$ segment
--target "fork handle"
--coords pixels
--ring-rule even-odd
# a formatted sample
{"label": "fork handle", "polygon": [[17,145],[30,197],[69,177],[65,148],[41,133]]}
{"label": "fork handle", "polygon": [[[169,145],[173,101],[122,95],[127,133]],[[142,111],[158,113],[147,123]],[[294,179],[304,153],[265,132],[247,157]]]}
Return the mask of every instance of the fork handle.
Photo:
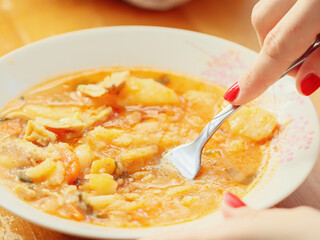
{"label": "fork handle", "polygon": [[200,134],[194,141],[194,142],[199,149],[196,150],[202,151],[205,145],[211,137],[221,125],[225,122],[227,118],[235,112],[242,107],[242,105],[238,106],[234,106],[230,104],[226,107],[215,116],[206,126]]}
{"label": "fork handle", "polygon": [[[227,118],[242,107],[242,105],[236,106],[234,106],[230,104],[215,116],[207,125],[200,134],[194,141],[200,149],[198,150],[202,151],[203,148],[208,141],[211,137],[221,125],[225,122]],[[281,75],[279,79],[280,79],[286,75],[291,71],[301,65],[313,51],[320,47],[320,34],[318,34],[315,40],[312,44],[298,59],[293,62],[285,72]]]}
{"label": "fork handle", "polygon": [[297,59],[293,62],[285,72],[281,75],[279,79],[280,79],[290,72],[291,71],[299,66],[301,66],[303,63],[307,58],[310,54],[318,48],[320,47],[320,34],[318,34],[315,40],[307,50]]}

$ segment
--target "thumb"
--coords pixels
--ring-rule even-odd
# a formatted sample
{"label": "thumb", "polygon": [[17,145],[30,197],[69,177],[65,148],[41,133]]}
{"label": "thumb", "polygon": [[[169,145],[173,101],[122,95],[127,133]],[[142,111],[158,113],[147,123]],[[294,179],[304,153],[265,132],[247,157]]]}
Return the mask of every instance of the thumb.
{"label": "thumb", "polygon": [[296,79],[296,86],[299,92],[304,95],[308,96],[310,95],[317,90],[320,86],[320,48],[319,48],[310,55],[303,64],[299,70]]}

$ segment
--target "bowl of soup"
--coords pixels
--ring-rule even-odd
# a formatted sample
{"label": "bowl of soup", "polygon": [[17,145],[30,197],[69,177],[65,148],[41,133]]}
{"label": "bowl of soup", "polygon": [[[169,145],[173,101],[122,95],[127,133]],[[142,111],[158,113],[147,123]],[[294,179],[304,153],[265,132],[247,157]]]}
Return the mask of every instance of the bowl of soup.
{"label": "bowl of soup", "polygon": [[86,30],[65,34],[40,41],[17,50],[0,59],[1,94],[0,99],[0,169],[1,193],[0,206],[32,222],[51,229],[73,235],[96,238],[134,238],[148,235],[168,229],[199,228],[218,223],[221,219],[219,209],[225,192],[231,192],[241,197],[253,208],[264,208],[272,206],[287,196],[298,187],[312,169],[319,151],[319,123],[317,115],[309,99],[298,94],[289,77],[284,78],[255,101],[246,105],[227,121],[213,136],[204,148],[199,175],[192,181],[185,179],[174,168],[163,165],[162,156],[172,148],[191,141],[196,138],[207,123],[228,103],[223,100],[223,93],[241,74],[255,58],[256,53],[230,42],[203,34],[174,29],[151,27],[113,27]]}

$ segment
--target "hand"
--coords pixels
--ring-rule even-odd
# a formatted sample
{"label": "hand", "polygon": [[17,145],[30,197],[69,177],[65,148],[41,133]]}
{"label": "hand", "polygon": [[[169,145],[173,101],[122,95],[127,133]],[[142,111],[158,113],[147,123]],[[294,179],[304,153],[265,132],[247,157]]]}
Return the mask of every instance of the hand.
{"label": "hand", "polygon": [[[225,95],[225,99],[235,105],[242,105],[254,99],[262,94],[268,87],[274,83],[293,61],[302,55],[312,43],[320,31],[320,0],[261,0],[254,8],[252,14],[252,23],[257,33],[260,44],[262,48],[256,60],[240,78],[239,81],[228,90]],[[320,48],[311,54],[296,73],[296,86],[298,91],[305,95],[310,95],[320,87]]]}
{"label": "hand", "polygon": [[200,231],[195,231],[191,229],[183,233],[171,232],[162,232],[156,236],[148,237],[142,240],[242,240],[257,239],[275,240],[284,239],[297,240],[320,239],[320,230],[319,226],[320,218],[320,213],[316,210],[306,207],[301,207],[289,210],[287,209],[255,210],[245,206],[238,198],[231,194],[226,194],[222,209],[226,220],[223,224],[215,226],[209,227]]}

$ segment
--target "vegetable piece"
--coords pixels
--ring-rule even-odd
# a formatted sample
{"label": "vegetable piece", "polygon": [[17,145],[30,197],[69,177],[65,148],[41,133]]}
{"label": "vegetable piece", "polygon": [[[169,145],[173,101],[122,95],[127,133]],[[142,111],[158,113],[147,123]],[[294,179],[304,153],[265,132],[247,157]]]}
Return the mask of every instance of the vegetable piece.
{"label": "vegetable piece", "polygon": [[117,186],[117,182],[115,181],[114,180],[112,175],[105,173],[101,174],[90,174],[89,177],[89,185],[92,190],[96,193],[100,195],[112,194],[116,192]]}
{"label": "vegetable piece", "polygon": [[23,198],[24,199],[29,201],[34,200],[37,196],[36,192],[34,190],[30,189],[25,185],[27,184],[20,184],[16,185],[13,189],[13,190],[18,196]]}
{"label": "vegetable piece", "polygon": [[41,124],[36,124],[33,120],[29,120],[25,131],[24,139],[33,143],[44,147],[51,143],[55,142],[57,139],[57,138],[56,134],[50,131],[45,129],[44,126],[40,125]]}
{"label": "vegetable piece", "polygon": [[189,207],[195,203],[199,202],[201,200],[199,196],[185,196],[182,200],[182,205],[186,207]]}
{"label": "vegetable piece", "polygon": [[126,83],[126,80],[128,80],[130,76],[130,72],[129,71],[125,71],[123,72],[114,73],[110,76],[108,76],[99,84],[102,86],[106,89],[109,94],[119,94],[121,90],[125,87]]}
{"label": "vegetable piece", "polygon": [[226,143],[227,147],[228,148],[226,148],[229,153],[236,154],[242,152],[244,152],[246,149],[246,144],[244,140],[242,139],[233,139],[235,140],[231,140]]}
{"label": "vegetable piece", "polygon": [[119,103],[121,105],[142,105],[146,106],[155,105],[178,104],[181,102],[177,94],[171,89],[157,82],[152,79],[144,79],[135,77],[131,77],[127,82],[127,83],[123,90],[120,92],[119,97],[120,98]]}
{"label": "vegetable piece", "polygon": [[275,116],[269,112],[265,110],[255,107],[244,107],[238,112],[233,116],[232,116],[228,122],[231,130],[234,134],[238,134],[242,136],[246,137],[254,141],[259,141],[271,137],[274,130],[277,126],[277,122]]}
{"label": "vegetable piece", "polygon": [[55,168],[56,168],[57,164],[53,160],[49,159],[46,160],[40,164],[34,167],[30,168],[26,171],[26,175],[33,181],[36,182],[43,181],[48,178]]}
{"label": "vegetable piece", "polygon": [[170,81],[170,77],[166,75],[162,75],[164,76],[161,76],[155,79],[156,81],[164,85],[168,84]]}
{"label": "vegetable piece", "polygon": [[68,183],[69,184],[73,184],[73,183],[77,178],[80,173],[80,165],[79,160],[75,154],[73,152],[68,144],[57,144],[56,147],[61,157],[61,161],[63,162],[66,172],[66,174],[65,176]]}
{"label": "vegetable piece", "polygon": [[0,122],[2,122],[10,120],[9,118],[5,116],[1,116],[0,118]]}
{"label": "vegetable piece", "polygon": [[65,179],[65,173],[66,171],[62,162],[56,162],[57,166],[56,167],[50,175],[46,181],[47,185],[51,187],[61,186]]}
{"label": "vegetable piece", "polygon": [[104,128],[100,126],[99,126],[88,132],[85,138],[88,142],[98,148],[105,148],[107,144],[113,143],[115,139],[122,135],[125,132],[122,130],[111,128]]}
{"label": "vegetable piece", "polygon": [[73,204],[69,204],[66,206],[67,212],[71,218],[72,218],[77,221],[81,221],[86,220],[86,216],[75,206]]}
{"label": "vegetable piece", "polygon": [[20,134],[22,131],[23,130],[19,121],[13,120],[15,121],[11,121],[0,123],[0,135],[7,135],[12,136]]}
{"label": "vegetable piece", "polygon": [[33,182],[25,172],[21,171],[20,170],[17,174],[18,177],[20,181],[29,183],[33,183]]}
{"label": "vegetable piece", "polygon": [[129,79],[130,73],[127,71],[124,72],[114,73],[110,76],[107,76],[102,82],[95,84],[80,85],[77,87],[77,91],[78,91],[82,94],[90,97],[95,98],[101,97],[107,93],[112,94],[118,94],[125,85],[126,82],[125,82],[128,77]]}
{"label": "vegetable piece", "polygon": [[21,118],[29,120],[34,120],[36,116],[37,117],[54,120],[59,120],[59,119],[73,116],[74,114],[80,111],[80,107],[62,106],[50,106],[34,105],[30,104],[23,107],[24,108],[20,111],[15,111],[8,114],[7,117],[12,118]]}
{"label": "vegetable piece", "polygon": [[84,144],[77,146],[74,150],[74,151],[79,160],[80,167],[81,171],[83,171],[91,165],[93,160],[93,154],[91,149],[89,145],[85,144]]}
{"label": "vegetable piece", "polygon": [[94,98],[100,97],[107,93],[106,89],[102,86],[97,84],[89,84],[85,85],[79,85],[77,88],[77,92],[78,90],[81,94]]}
{"label": "vegetable piece", "polygon": [[87,119],[83,121],[86,122],[86,125],[89,126],[94,124],[98,122],[102,122],[108,120],[112,114],[113,113],[113,109],[110,107],[101,107],[84,113],[83,115],[84,119],[86,117]]}
{"label": "vegetable piece", "polygon": [[69,131],[80,132],[85,128],[86,124],[83,122],[79,113],[77,113],[70,117],[62,118],[59,120],[53,120],[42,118],[36,118],[35,120],[37,124],[40,124],[44,126],[48,129],[52,130],[56,129],[57,130],[65,130]]}
{"label": "vegetable piece", "polygon": [[107,173],[112,175],[114,173],[116,166],[115,161],[111,158],[102,158],[104,159],[97,160],[93,162],[91,169],[91,174],[100,173]]}
{"label": "vegetable piece", "polygon": [[132,173],[138,170],[147,165],[147,163],[153,161],[152,157],[156,155],[158,152],[158,147],[156,146],[146,146],[148,147],[144,147],[132,149],[121,153],[119,157],[120,158],[119,162],[121,166],[121,170],[130,173]]}
{"label": "vegetable piece", "polygon": [[113,195],[109,195],[91,196],[86,198],[88,199],[86,199],[89,203],[94,209],[102,209],[109,205],[113,202],[122,198],[120,196],[116,194],[111,194]]}

